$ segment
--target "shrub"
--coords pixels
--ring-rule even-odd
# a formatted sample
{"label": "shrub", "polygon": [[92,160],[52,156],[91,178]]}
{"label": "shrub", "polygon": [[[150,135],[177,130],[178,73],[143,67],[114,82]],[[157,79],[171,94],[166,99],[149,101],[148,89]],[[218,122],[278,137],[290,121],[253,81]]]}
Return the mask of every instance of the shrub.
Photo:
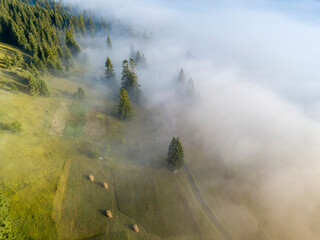
{"label": "shrub", "polygon": [[91,157],[97,159],[100,157],[101,157],[101,153],[99,149],[95,148],[93,148],[91,152]]}
{"label": "shrub", "polygon": [[21,132],[22,130],[22,123],[18,122],[19,121],[15,121],[9,124],[7,124],[7,128],[12,131],[15,132]]}
{"label": "shrub", "polygon": [[85,93],[82,87],[79,87],[77,91],[75,92],[75,96],[80,99],[86,98],[85,97]]}

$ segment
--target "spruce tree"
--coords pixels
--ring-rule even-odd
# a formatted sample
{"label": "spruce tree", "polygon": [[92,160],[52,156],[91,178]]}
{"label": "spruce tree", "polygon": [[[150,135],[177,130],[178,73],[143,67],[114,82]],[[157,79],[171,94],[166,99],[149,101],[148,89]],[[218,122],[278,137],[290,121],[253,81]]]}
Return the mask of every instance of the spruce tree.
{"label": "spruce tree", "polygon": [[10,60],[7,54],[6,56],[5,54],[4,59],[4,65],[5,65],[7,69],[11,69],[11,65]]}
{"label": "spruce tree", "polygon": [[115,86],[116,84],[116,77],[112,62],[111,61],[109,57],[107,57],[105,64],[106,69],[105,72],[105,77],[106,83],[110,85],[111,86]]}
{"label": "spruce tree", "polygon": [[85,96],[85,92],[82,87],[79,87],[77,91],[75,92],[75,96],[80,99],[84,99],[86,95]]}
{"label": "spruce tree", "polygon": [[109,35],[108,33],[107,40],[107,45],[110,50],[112,47],[112,43]]}
{"label": "spruce tree", "polygon": [[23,58],[22,54],[18,51],[17,53],[17,57],[18,65],[22,65],[24,59]]}
{"label": "spruce tree", "polygon": [[132,113],[132,108],[129,97],[126,90],[123,88],[122,88],[120,93],[119,110],[119,114],[120,118],[125,119],[131,117]]}
{"label": "spruce tree", "polygon": [[179,139],[180,138],[177,138],[173,137],[171,142],[169,146],[168,153],[167,163],[169,168],[173,171],[181,168],[184,162],[184,153],[182,145]]}
{"label": "spruce tree", "polygon": [[127,60],[123,60],[123,66],[121,82],[121,88],[124,88],[127,92],[132,100],[133,101],[137,103],[139,103],[141,96],[140,86],[138,83],[138,79],[136,71],[136,65],[135,61],[131,58],[129,64]]}
{"label": "spruce tree", "polygon": [[12,65],[13,67],[17,67],[18,61],[16,55],[13,55],[12,60]]}
{"label": "spruce tree", "polygon": [[137,53],[135,59],[136,63],[138,64],[142,61],[142,57],[140,51],[137,51]]}
{"label": "spruce tree", "polygon": [[183,68],[181,68],[177,81],[179,82],[177,83],[185,83],[186,82],[186,78]]}
{"label": "spruce tree", "polygon": [[76,42],[73,36],[71,29],[67,29],[66,32],[66,45],[72,54],[73,55],[77,55],[81,51],[79,46]]}

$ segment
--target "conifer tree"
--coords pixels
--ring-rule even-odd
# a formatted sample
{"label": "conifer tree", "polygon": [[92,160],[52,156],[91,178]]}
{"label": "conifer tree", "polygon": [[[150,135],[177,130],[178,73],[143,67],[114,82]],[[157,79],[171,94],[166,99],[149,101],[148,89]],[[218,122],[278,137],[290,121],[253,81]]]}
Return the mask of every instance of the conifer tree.
{"label": "conifer tree", "polygon": [[138,64],[142,61],[142,57],[140,51],[137,51],[137,53],[135,59],[136,63]]}
{"label": "conifer tree", "polygon": [[179,75],[177,81],[178,79],[178,83],[185,83],[186,82],[186,78],[183,68],[181,68]]}
{"label": "conifer tree", "polygon": [[182,145],[179,139],[180,138],[177,138],[173,137],[171,142],[169,146],[168,153],[167,163],[169,168],[173,171],[179,169],[183,166],[184,160],[184,153]]}
{"label": "conifer tree", "polygon": [[120,93],[119,110],[119,114],[120,118],[125,119],[131,117],[132,113],[132,108],[129,97],[126,90],[123,88],[122,88]]}
{"label": "conifer tree", "polygon": [[84,99],[86,95],[85,96],[85,92],[82,87],[79,87],[77,91],[75,92],[75,96],[80,99]]}
{"label": "conifer tree", "polygon": [[106,69],[105,72],[105,77],[106,83],[110,85],[111,86],[115,86],[116,84],[116,77],[112,62],[111,61],[109,57],[107,57],[105,64]]}
{"label": "conifer tree", "polygon": [[18,65],[22,65],[23,61],[23,57],[21,53],[20,52],[19,50],[17,53],[17,59]]}
{"label": "conifer tree", "polygon": [[17,66],[18,61],[16,55],[13,55],[12,58],[12,66],[15,67]]}
{"label": "conifer tree", "polygon": [[80,51],[80,47],[79,46],[76,42],[73,36],[71,29],[67,29],[66,32],[66,45],[70,51],[73,55],[77,55]]}
{"label": "conifer tree", "polygon": [[108,33],[107,40],[107,45],[110,50],[112,47],[112,43],[109,35]]}
{"label": "conifer tree", "polygon": [[7,69],[11,69],[11,65],[10,60],[7,54],[6,56],[5,54],[4,59],[4,65],[5,65]]}
{"label": "conifer tree", "polygon": [[[35,75],[32,75],[34,74],[29,75],[28,80],[28,85],[29,91],[32,95],[36,95],[45,96],[45,97],[50,96],[50,93],[46,83],[41,79],[40,80],[38,73],[37,75],[37,71]],[[35,70],[36,72],[36,69]]]}

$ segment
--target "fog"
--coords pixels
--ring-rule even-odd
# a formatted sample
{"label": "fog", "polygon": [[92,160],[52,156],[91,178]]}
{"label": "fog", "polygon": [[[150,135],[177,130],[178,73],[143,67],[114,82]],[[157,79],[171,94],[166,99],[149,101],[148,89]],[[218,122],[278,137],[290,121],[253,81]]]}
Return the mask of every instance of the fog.
{"label": "fog", "polygon": [[[148,69],[139,70],[139,80],[149,108],[161,108],[176,128],[175,130],[186,144],[198,142],[203,153],[199,166],[194,172],[216,167],[216,161],[223,165],[224,170],[236,173],[230,179],[226,179],[221,175],[197,180],[204,192],[212,186],[228,189],[239,196],[245,195],[251,202],[247,204],[233,202],[221,195],[222,202],[221,219],[230,223],[233,239],[250,239],[262,225],[269,239],[320,239],[320,233],[317,226],[319,213],[320,194],[318,190],[320,183],[320,148],[320,80],[319,62],[320,54],[320,20],[318,14],[320,7],[316,1],[228,1],[221,3],[206,1],[173,1],[93,1],[71,0],[65,1],[93,11],[96,15],[131,26],[136,31],[153,33],[150,38],[120,36],[111,30],[110,34],[113,44],[113,51],[106,50],[105,38],[96,37],[97,44],[86,48],[90,58],[95,60],[93,64],[93,72],[102,75],[105,56],[110,57],[117,70],[117,77],[120,78],[122,60],[129,57],[130,45],[146,54]],[[177,95],[175,80],[182,66],[187,76],[193,78],[195,87],[195,96],[192,103],[181,101]]]}

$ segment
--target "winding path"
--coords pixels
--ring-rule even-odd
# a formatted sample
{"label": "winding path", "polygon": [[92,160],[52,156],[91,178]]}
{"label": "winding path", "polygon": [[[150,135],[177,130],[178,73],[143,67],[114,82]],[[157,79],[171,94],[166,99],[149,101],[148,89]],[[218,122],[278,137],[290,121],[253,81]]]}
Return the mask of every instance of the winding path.
{"label": "winding path", "polygon": [[[212,211],[207,204],[201,194],[199,189],[196,184],[192,175],[186,162],[184,164],[183,170],[187,178],[188,182],[195,197],[199,205],[207,216],[211,222],[218,230],[222,236],[225,240],[232,240],[231,236],[228,233]],[[165,120],[170,130],[173,135],[176,135],[174,129],[170,120],[168,117],[165,117]]]}

